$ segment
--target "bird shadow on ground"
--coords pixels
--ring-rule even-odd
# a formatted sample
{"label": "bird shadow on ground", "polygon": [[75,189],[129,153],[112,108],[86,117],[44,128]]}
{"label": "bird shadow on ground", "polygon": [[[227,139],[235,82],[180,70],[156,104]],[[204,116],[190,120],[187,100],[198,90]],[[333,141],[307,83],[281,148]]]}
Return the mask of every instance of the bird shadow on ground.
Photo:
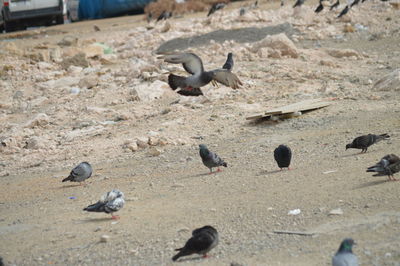
{"label": "bird shadow on ground", "polygon": [[359,189],[368,187],[382,184],[388,182],[388,180],[379,180],[375,181],[371,181],[358,186],[353,189]]}
{"label": "bird shadow on ground", "polygon": [[217,173],[221,173],[222,171],[220,172],[214,172],[211,174],[208,172],[191,175],[183,178],[181,179],[187,179],[197,177],[208,176],[212,176]]}
{"label": "bird shadow on ground", "polygon": [[273,174],[281,172],[282,172],[284,171],[280,170],[267,171],[264,170],[260,172],[259,175],[266,175]]}
{"label": "bird shadow on ground", "polygon": [[351,157],[358,155],[361,155],[365,153],[359,153],[361,152],[357,153],[353,153],[340,156],[340,158],[344,158]]}
{"label": "bird shadow on ground", "polygon": [[200,257],[184,258],[182,258],[178,261],[176,262],[184,262],[193,261],[202,260],[204,259],[201,255]]}
{"label": "bird shadow on ground", "polygon": [[94,223],[101,222],[114,221],[116,221],[110,218],[112,217],[105,217],[101,218],[90,218],[79,220],[76,221],[77,224],[86,223]]}
{"label": "bird shadow on ground", "polygon": [[58,187],[55,188],[57,189],[63,189],[75,187],[85,187],[84,185],[76,184],[73,184],[69,185],[65,185]]}

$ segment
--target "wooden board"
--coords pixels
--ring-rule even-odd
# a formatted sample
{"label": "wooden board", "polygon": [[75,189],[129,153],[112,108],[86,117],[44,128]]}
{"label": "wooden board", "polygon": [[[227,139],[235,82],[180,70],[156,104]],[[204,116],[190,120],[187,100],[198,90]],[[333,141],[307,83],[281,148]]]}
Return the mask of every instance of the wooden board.
{"label": "wooden board", "polygon": [[300,112],[309,111],[325,107],[331,104],[331,102],[324,101],[320,99],[314,99],[310,100],[307,100],[300,102],[280,107],[268,110],[266,112],[247,117],[246,120],[248,120],[264,118],[274,115],[284,115],[296,112]]}

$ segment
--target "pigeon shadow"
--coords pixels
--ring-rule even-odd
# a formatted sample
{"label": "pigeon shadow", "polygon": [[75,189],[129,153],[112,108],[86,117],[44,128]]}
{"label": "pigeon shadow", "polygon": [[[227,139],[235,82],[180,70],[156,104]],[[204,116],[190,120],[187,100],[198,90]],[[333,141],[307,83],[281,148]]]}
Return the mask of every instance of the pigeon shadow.
{"label": "pigeon shadow", "polygon": [[76,184],[72,184],[70,185],[66,185],[55,188],[58,189],[63,189],[75,187],[86,187],[84,185]]}
{"label": "pigeon shadow", "polygon": [[258,174],[261,175],[266,175],[273,174],[281,172],[283,172],[283,170],[274,170],[272,171],[262,171]]}
{"label": "pigeon shadow", "polygon": [[340,156],[342,158],[353,157],[353,156],[365,154],[366,153],[362,153],[358,152],[360,153],[353,153]]}
{"label": "pigeon shadow", "polygon": [[104,217],[102,218],[90,218],[76,221],[78,222],[76,223],[96,223],[110,221],[115,221],[110,217]]}
{"label": "pigeon shadow", "polygon": [[360,189],[372,186],[379,185],[390,181],[388,180],[381,179],[383,180],[372,181],[365,183],[359,186],[355,187],[355,189]]}
{"label": "pigeon shadow", "polygon": [[181,262],[196,261],[205,259],[202,257],[204,256],[200,256],[200,257],[184,258],[178,259],[180,260],[175,262]]}

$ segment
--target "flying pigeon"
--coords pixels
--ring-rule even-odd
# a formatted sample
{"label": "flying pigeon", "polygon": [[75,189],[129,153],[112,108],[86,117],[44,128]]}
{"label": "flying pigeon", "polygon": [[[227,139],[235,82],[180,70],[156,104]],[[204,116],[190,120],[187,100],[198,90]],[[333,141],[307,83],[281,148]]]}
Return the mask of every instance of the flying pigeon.
{"label": "flying pigeon", "polygon": [[299,7],[304,4],[305,0],[297,0],[294,5],[293,8],[297,7],[298,5]]}
{"label": "flying pigeon", "polygon": [[213,14],[214,13],[218,10],[222,9],[227,5],[224,3],[214,3],[211,7],[207,15],[207,17]]}
{"label": "flying pigeon", "polygon": [[353,245],[355,245],[355,244],[354,240],[350,238],[347,238],[342,241],[338,251],[337,252],[333,257],[332,260],[332,266],[359,266],[357,256],[353,254],[352,249]]}
{"label": "flying pigeon", "polygon": [[389,154],[385,156],[377,163],[377,164],[368,168],[366,172],[376,172],[377,174],[372,175],[375,176],[383,176],[387,175],[390,181],[394,181],[398,180],[394,178],[394,174],[398,172],[400,172],[400,158],[397,156],[393,154]]}
{"label": "flying pigeon", "polygon": [[387,139],[391,137],[389,135],[385,133],[380,135],[370,134],[357,137],[353,140],[353,142],[346,145],[346,150],[350,148],[361,149],[362,149],[361,153],[366,152],[367,152],[368,147],[384,139]]}
{"label": "flying pigeon", "polygon": [[322,3],[323,1],[324,0],[320,0],[319,3],[318,7],[316,8],[314,12],[317,13],[321,12],[322,11],[324,7]]}
{"label": "flying pigeon", "polygon": [[210,174],[212,173],[212,169],[213,167],[217,167],[217,172],[221,171],[219,167],[220,166],[222,166],[227,167],[227,163],[222,160],[217,154],[212,152],[208,150],[207,146],[203,144],[200,144],[199,147],[200,150],[199,151],[203,164],[210,169]]}
{"label": "flying pigeon", "polygon": [[198,96],[203,94],[199,88],[206,85],[212,81],[216,81],[232,88],[237,89],[242,83],[236,75],[225,69],[217,69],[209,71],[205,71],[200,57],[193,53],[179,53],[175,54],[170,54],[159,57],[159,59],[163,59],[166,62],[177,64],[182,64],[184,69],[190,74],[193,74],[188,77],[178,76],[171,73],[168,77],[168,82],[172,90],[176,90],[180,87],[179,94],[187,96]]}
{"label": "flying pigeon", "polygon": [[206,258],[208,252],[212,249],[218,245],[219,239],[217,230],[211,226],[208,225],[201,228],[196,229],[192,232],[192,236],[186,243],[183,248],[176,249],[176,251],[180,251],[171,259],[174,261],[183,256],[186,256],[194,254],[199,254]]}
{"label": "flying pigeon", "polygon": [[172,17],[172,12],[164,10],[159,16],[156,21],[157,22],[161,20],[165,20],[171,17]]}
{"label": "flying pigeon", "polygon": [[233,58],[233,54],[231,53],[232,52],[228,53],[227,59],[222,68],[228,70],[228,71],[232,71],[234,64]]}
{"label": "flying pigeon", "polygon": [[104,194],[98,202],[87,207],[83,209],[84,211],[93,212],[104,212],[112,215],[112,219],[119,219],[119,216],[114,216],[113,213],[118,211],[123,208],[123,207],[125,203],[124,196],[123,192],[120,191],[116,189],[113,189],[113,190]]}
{"label": "flying pigeon", "polygon": [[330,8],[330,10],[332,10],[338,7],[340,4],[339,0],[337,0]]}
{"label": "flying pigeon", "polygon": [[74,168],[73,168],[68,177],[62,180],[62,182],[70,181],[73,182],[81,182],[91,177],[92,173],[92,169],[91,165],[87,162],[82,162]]}
{"label": "flying pigeon", "polygon": [[289,166],[291,161],[292,153],[290,148],[285,145],[279,145],[274,151],[274,157],[277,163],[279,168],[282,168],[280,169],[287,167],[289,171],[290,170]]}

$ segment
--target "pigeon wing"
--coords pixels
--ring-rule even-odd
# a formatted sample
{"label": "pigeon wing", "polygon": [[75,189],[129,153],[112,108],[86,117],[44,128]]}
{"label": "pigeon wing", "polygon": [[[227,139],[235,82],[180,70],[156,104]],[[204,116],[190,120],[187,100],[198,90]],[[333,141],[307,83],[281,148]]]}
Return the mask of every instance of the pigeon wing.
{"label": "pigeon wing", "polygon": [[160,57],[162,60],[163,58],[165,62],[177,64],[182,64],[185,70],[189,73],[193,75],[202,73],[204,70],[202,61],[200,57],[193,53],[179,53],[175,54],[171,54]]}
{"label": "pigeon wing", "polygon": [[115,200],[108,202],[105,206],[105,210],[108,214],[109,213],[115,212],[119,210],[123,207],[125,202],[123,198],[116,198]]}
{"label": "pigeon wing", "polygon": [[212,71],[213,73],[213,80],[214,80],[222,84],[232,88],[234,89],[238,89],[242,83],[237,76],[233,73],[225,69],[217,69]]}

